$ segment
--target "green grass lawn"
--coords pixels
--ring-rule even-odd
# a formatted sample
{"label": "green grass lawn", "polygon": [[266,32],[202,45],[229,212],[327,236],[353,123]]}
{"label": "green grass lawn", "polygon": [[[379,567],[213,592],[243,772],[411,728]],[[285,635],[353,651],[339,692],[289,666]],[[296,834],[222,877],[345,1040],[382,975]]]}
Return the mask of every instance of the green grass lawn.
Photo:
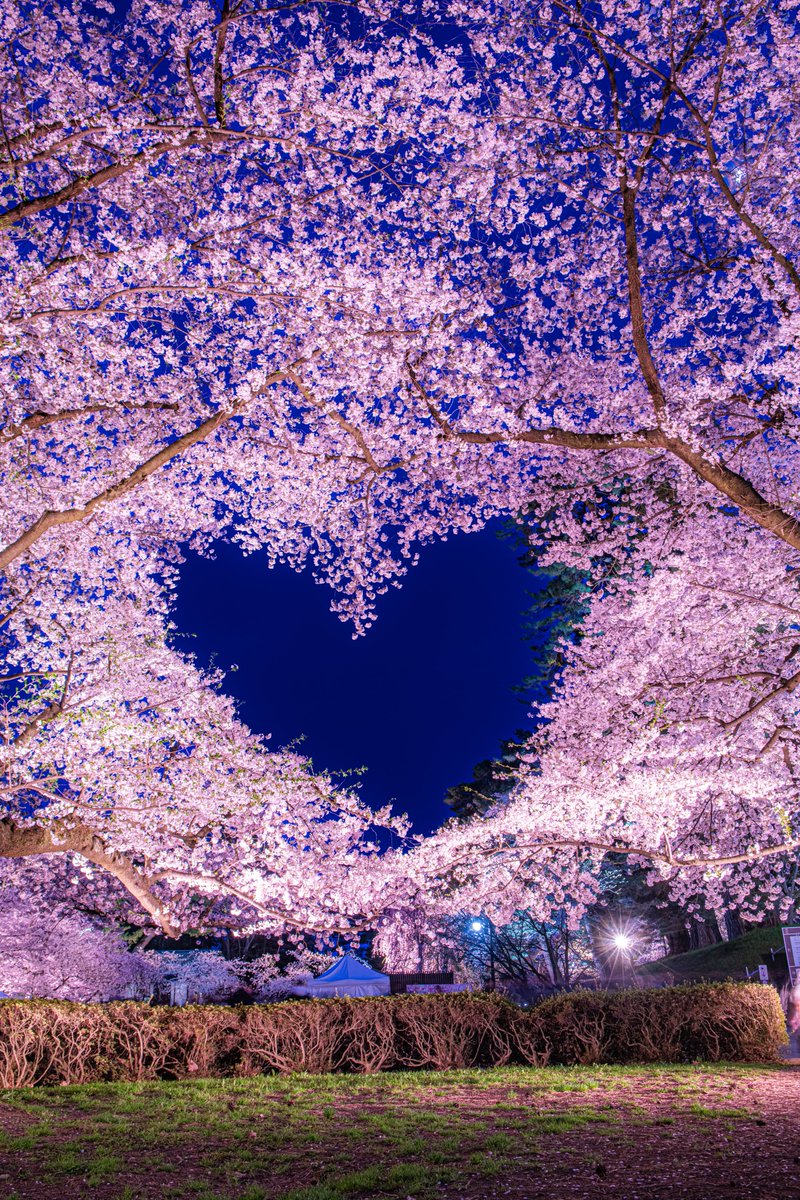
{"label": "green grass lawn", "polygon": [[[676,983],[694,980],[724,981],[729,978],[744,979],[745,967],[752,972],[762,961],[762,956],[766,955],[769,966],[771,949],[783,952],[782,930],[776,926],[752,930],[738,938],[637,966],[636,971],[644,986],[655,980],[662,980],[671,976]],[[782,960],[785,966],[785,956]]]}
{"label": "green grass lawn", "polygon": [[703,1147],[756,1120],[751,1087],[774,1080],[776,1069],[716,1066],[666,1066],[631,1068],[500,1068],[480,1071],[402,1072],[371,1076],[302,1076],[88,1085],[0,1092],[0,1194],[7,1200],[193,1198],[201,1200],[339,1200],[343,1197],[429,1198],[493,1195],[494,1181],[527,1179],[531,1172],[556,1171],[550,1193],[555,1197],[569,1172],[612,1173],[627,1154],[640,1154],[647,1139],[669,1148],[679,1122]]}

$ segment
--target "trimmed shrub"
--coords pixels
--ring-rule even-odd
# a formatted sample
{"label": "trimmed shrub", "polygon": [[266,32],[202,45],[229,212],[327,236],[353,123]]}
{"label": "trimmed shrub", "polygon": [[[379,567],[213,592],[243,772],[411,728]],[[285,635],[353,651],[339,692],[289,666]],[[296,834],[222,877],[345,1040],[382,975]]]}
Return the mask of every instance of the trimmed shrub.
{"label": "trimmed shrub", "polygon": [[787,1039],[785,1024],[777,992],[769,986],[731,982],[652,989],[633,989],[616,992],[579,991],[549,998],[534,1010],[549,1041],[548,1061],[561,1064],[628,1063],[706,1061],[774,1061]]}
{"label": "trimmed shrub", "polygon": [[262,1006],[158,1008],[136,1003],[84,1004],[52,1000],[0,1001],[0,1088],[47,1084],[247,1075],[269,1072],[372,1072],[394,1068],[439,1069],[524,1063],[529,1065],[709,1061],[774,1061],[787,1038],[779,999],[773,988],[744,982],[616,992],[577,992],[553,997],[525,1012],[499,996],[488,994],[421,995],[289,1002]]}
{"label": "trimmed shrub", "polygon": [[517,1010],[499,995],[462,993],[446,995],[403,995],[395,997],[393,1003],[397,1039],[398,1065],[409,1068],[445,1069],[505,1064],[515,1058],[512,1015]]}
{"label": "trimmed shrub", "polygon": [[346,1021],[345,1034],[338,1062],[339,1068],[356,1073],[372,1073],[396,1067],[402,1060],[399,1050],[396,1021],[397,1005],[392,1001],[365,1004],[354,998],[344,1002],[345,1006],[341,1011]]}
{"label": "trimmed shrub", "polygon": [[535,1007],[532,1011],[538,1018],[533,1037],[546,1035],[549,1043],[546,1050],[542,1045],[540,1052],[544,1063],[591,1064],[609,1060],[605,1056],[607,1012],[611,995],[603,992],[580,991],[551,997]]}
{"label": "trimmed shrub", "polygon": [[284,1073],[299,1071],[317,1074],[330,1072],[338,1068],[347,1027],[347,1008],[338,1001],[327,1000],[319,1002],[292,1001],[264,1006],[249,1006],[241,1010],[239,1073],[249,1075],[273,1071]]}

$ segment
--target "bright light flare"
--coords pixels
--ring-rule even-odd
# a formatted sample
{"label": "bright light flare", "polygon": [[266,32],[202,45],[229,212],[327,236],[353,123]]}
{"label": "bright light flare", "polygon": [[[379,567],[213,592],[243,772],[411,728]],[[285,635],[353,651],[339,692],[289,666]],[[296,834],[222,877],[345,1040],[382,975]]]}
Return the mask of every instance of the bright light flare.
{"label": "bright light flare", "polygon": [[483,927],[483,921],[476,919],[471,922],[471,927],[472,931],[477,932],[482,931]]}
{"label": "bright light flare", "polygon": [[631,949],[633,942],[632,938],[628,935],[620,932],[614,935],[612,940],[615,947],[619,952],[624,953]]}

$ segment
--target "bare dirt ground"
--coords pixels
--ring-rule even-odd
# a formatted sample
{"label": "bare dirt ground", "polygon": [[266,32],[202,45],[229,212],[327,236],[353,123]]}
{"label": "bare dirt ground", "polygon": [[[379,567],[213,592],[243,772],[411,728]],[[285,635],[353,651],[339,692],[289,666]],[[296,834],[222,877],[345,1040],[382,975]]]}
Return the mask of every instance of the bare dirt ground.
{"label": "bare dirt ground", "polygon": [[[694,1100],[676,1096],[668,1077],[635,1087],[635,1110],[618,1096],[608,1096],[620,1125],[610,1130],[592,1126],[557,1136],[557,1143],[548,1142],[527,1173],[518,1170],[491,1189],[482,1180],[451,1195],[473,1199],[500,1196],[523,1200],[549,1196],[553,1200],[588,1200],[599,1196],[616,1200],[652,1200],[670,1197],[682,1200],[711,1200],[718,1197],[760,1200],[800,1200],[800,1066],[788,1066],[779,1071],[728,1082],[709,1081],[698,1087]],[[726,1117],[734,1108],[742,1111]]]}
{"label": "bare dirt ground", "polygon": [[175,1084],[110,1085],[4,1093],[0,1105],[0,1200],[157,1200],[186,1197],[204,1200],[332,1200],[342,1197],[440,1198],[444,1200],[624,1198],[630,1200],[800,1199],[800,1065],[772,1068],[698,1067],[639,1068],[508,1069],[419,1075],[199,1081]]}

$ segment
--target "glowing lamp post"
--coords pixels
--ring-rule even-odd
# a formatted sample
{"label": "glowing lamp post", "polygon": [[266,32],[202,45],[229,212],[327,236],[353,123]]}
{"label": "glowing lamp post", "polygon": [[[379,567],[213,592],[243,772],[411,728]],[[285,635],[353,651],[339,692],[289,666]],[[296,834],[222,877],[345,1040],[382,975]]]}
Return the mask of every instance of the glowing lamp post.
{"label": "glowing lamp post", "polygon": [[631,933],[622,928],[609,931],[605,938],[611,952],[611,957],[614,968],[618,968],[622,986],[636,981],[633,975],[633,962],[632,957],[635,947],[635,939]]}
{"label": "glowing lamp post", "polygon": [[490,990],[494,991],[496,986],[495,957],[494,927],[492,922],[487,918],[475,918],[470,921],[470,927],[471,931],[477,934],[481,934],[488,928],[489,973],[489,982]]}

